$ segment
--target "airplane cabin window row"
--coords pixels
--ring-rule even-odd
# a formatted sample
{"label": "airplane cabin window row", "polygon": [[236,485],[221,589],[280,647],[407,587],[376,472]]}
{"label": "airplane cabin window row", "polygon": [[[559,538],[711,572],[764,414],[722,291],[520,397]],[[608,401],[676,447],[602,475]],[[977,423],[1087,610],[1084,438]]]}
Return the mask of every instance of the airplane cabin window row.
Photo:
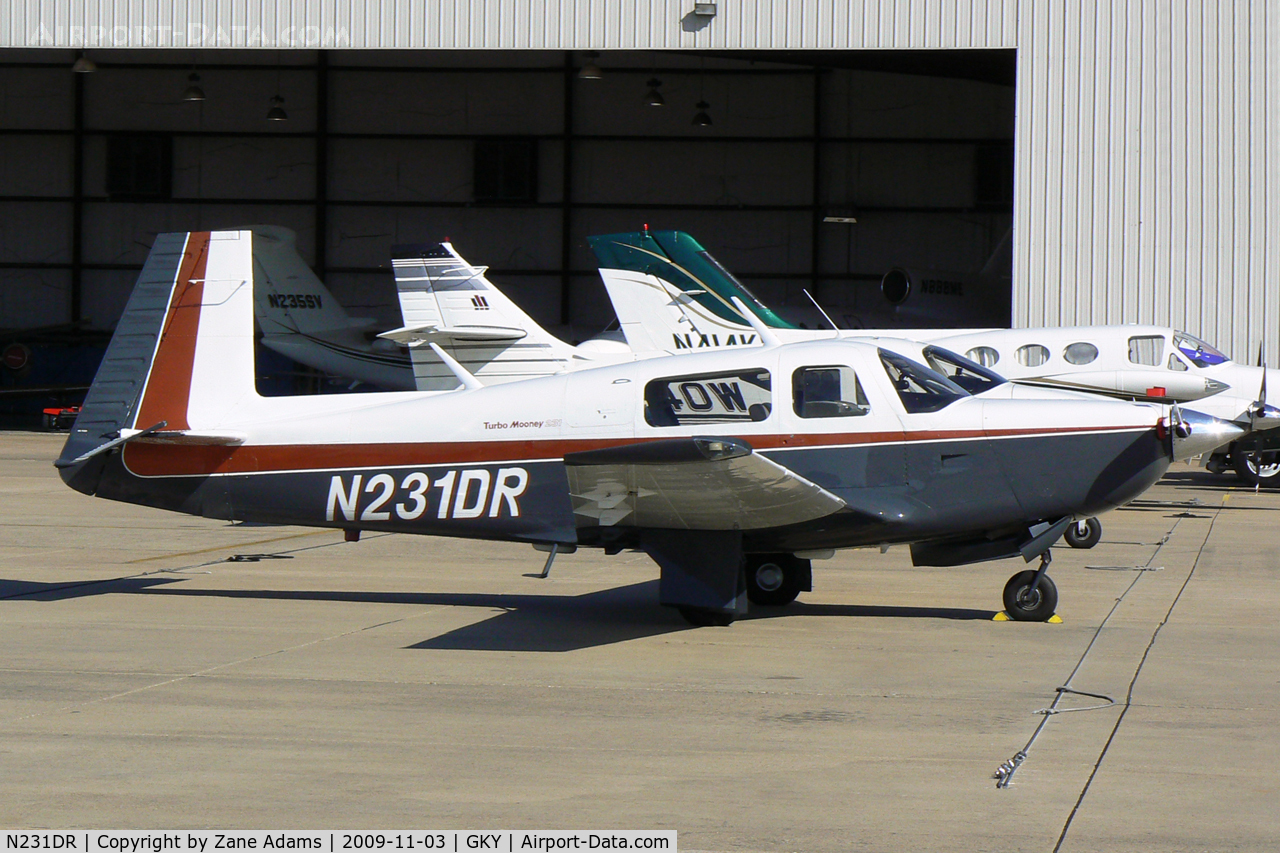
{"label": "airplane cabin window row", "polygon": [[[1201,368],[1223,363],[1229,360],[1225,355],[1209,344],[1180,331],[1173,336],[1173,349],[1166,362],[1167,369],[1180,372],[1189,370],[1187,361]],[[1127,359],[1130,364],[1155,367],[1161,365],[1168,340],[1162,335],[1131,336],[1127,342]],[[1091,342],[1079,341],[1067,345],[1062,352],[1062,359],[1071,365],[1082,366],[1095,362],[1100,354],[1098,347]],[[1025,367],[1039,367],[1052,359],[1051,351],[1044,345],[1032,343],[1020,347],[1013,353],[1017,363]],[[964,357],[984,368],[995,368],[1001,361],[1000,352],[991,346],[977,346],[965,352]]]}

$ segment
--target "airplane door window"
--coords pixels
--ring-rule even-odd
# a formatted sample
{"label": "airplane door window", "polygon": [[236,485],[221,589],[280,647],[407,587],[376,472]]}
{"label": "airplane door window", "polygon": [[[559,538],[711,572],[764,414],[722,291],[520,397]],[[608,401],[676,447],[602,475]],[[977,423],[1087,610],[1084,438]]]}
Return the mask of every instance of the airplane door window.
{"label": "airplane door window", "polygon": [[862,387],[854,371],[846,366],[802,367],[793,373],[793,403],[796,414],[803,418],[818,418],[860,416],[868,414],[870,407]]}
{"label": "airplane door window", "polygon": [[1128,358],[1131,363],[1152,366],[1158,366],[1162,360],[1165,341],[1164,336],[1135,336],[1128,339]]}
{"label": "airplane door window", "polygon": [[1075,365],[1083,365],[1091,363],[1097,359],[1099,353],[1097,347],[1087,342],[1077,342],[1068,345],[1064,350],[1063,357],[1069,363]]}
{"label": "airplane door window", "polygon": [[1049,350],[1044,346],[1037,344],[1029,344],[1019,348],[1015,353],[1016,360],[1024,366],[1031,367],[1036,367],[1042,365],[1048,361],[1050,357]]}
{"label": "airplane door window", "polygon": [[1183,372],[1187,371],[1189,369],[1185,363],[1181,361],[1176,354],[1170,353],[1167,364],[1169,370]]}

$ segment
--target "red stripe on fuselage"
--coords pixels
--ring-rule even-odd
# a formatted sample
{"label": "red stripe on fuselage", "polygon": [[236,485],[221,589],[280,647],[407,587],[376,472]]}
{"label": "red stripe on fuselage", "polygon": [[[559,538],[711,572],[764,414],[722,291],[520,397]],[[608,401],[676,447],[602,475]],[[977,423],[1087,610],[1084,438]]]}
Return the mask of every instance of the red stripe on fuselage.
{"label": "red stripe on fuselage", "polygon": [[[358,444],[198,446],[135,442],[125,445],[124,460],[131,473],[146,477],[276,473],[303,470],[329,470],[488,463],[560,459],[568,454],[670,438],[674,436],[654,436],[645,438],[563,439],[512,441]],[[1127,426],[1123,427],[1092,427],[1034,428],[984,431],[976,430],[832,434],[744,435],[739,438],[758,450],[992,438],[996,439],[1092,432],[1154,431],[1154,427]]]}
{"label": "red stripe on fuselage", "polygon": [[207,259],[210,232],[191,232],[188,237],[138,414],[134,426],[143,430],[164,420],[170,430],[189,430],[187,414]]}

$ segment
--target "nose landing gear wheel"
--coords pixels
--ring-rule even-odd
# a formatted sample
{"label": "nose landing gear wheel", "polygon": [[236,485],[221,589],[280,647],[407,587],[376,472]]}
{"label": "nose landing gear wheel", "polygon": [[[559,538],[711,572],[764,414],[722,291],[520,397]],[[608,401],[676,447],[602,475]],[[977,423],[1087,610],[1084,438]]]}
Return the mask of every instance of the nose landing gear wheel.
{"label": "nose landing gear wheel", "polygon": [[1005,611],[1012,620],[1047,622],[1055,613],[1058,597],[1056,586],[1047,575],[1042,575],[1035,591],[1030,590],[1032,583],[1037,574],[1035,570],[1027,570],[1015,574],[1004,587],[1003,600]]}
{"label": "nose landing gear wheel", "polygon": [[1103,530],[1101,523],[1096,517],[1091,517],[1083,521],[1078,522],[1068,527],[1063,537],[1067,544],[1072,548],[1087,549],[1094,547],[1100,541]]}
{"label": "nose landing gear wheel", "polygon": [[792,602],[803,588],[807,562],[789,554],[755,554],[747,556],[746,573],[747,598],[751,603],[766,606],[781,606]]}

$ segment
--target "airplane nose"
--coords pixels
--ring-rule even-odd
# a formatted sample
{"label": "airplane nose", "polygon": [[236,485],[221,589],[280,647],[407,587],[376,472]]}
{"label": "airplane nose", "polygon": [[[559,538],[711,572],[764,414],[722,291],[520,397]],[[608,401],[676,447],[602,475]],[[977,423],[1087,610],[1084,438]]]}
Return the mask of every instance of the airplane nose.
{"label": "airplane nose", "polygon": [[1228,384],[1215,379],[1205,378],[1205,384],[1206,396],[1210,396],[1228,390],[1231,386]]}
{"label": "airplane nose", "polygon": [[1249,430],[1234,423],[1199,412],[1174,406],[1170,414],[1170,430],[1172,441],[1172,454],[1175,461],[1184,460],[1227,444],[1246,434]]}

